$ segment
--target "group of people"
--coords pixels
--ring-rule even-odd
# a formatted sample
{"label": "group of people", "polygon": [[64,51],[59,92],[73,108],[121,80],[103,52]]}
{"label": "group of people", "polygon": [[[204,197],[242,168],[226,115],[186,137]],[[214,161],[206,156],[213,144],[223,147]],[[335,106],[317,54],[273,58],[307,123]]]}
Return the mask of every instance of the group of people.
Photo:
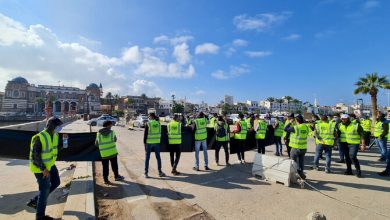
{"label": "group of people", "polygon": [[[362,174],[359,161],[357,157],[359,149],[364,150],[370,142],[371,132],[373,130],[376,144],[380,152],[380,161],[387,161],[386,169],[378,174],[382,176],[390,176],[390,152],[387,148],[387,140],[389,136],[389,126],[384,114],[378,113],[376,122],[373,129],[369,117],[364,117],[359,121],[354,114],[335,114],[332,119],[324,114],[320,117],[314,116],[311,122],[307,123],[301,115],[290,114],[285,121],[278,119],[271,123],[258,115],[249,115],[245,118],[243,114],[239,114],[239,119],[235,125],[235,129],[231,131],[226,117],[215,114],[208,120],[201,111],[195,119],[184,121],[177,114],[167,126],[168,143],[170,154],[170,159],[173,175],[181,174],[177,169],[180,160],[182,139],[182,130],[184,125],[192,129],[195,141],[195,163],[193,169],[200,172],[199,153],[202,148],[204,159],[204,169],[209,171],[207,144],[207,128],[213,128],[215,132],[215,163],[220,166],[219,153],[220,149],[224,148],[226,166],[229,165],[229,150],[228,143],[233,136],[237,144],[237,155],[239,163],[245,163],[245,145],[248,131],[255,132],[255,136],[258,153],[265,154],[266,139],[267,133],[272,131],[276,148],[275,156],[283,156],[281,139],[285,141],[287,155],[298,164],[297,170],[301,178],[305,179],[304,168],[304,161],[307,150],[308,139],[312,134],[315,138],[316,148],[313,168],[320,171],[319,160],[324,152],[326,157],[325,172],[331,173],[331,158],[333,149],[338,148],[340,158],[337,162],[346,164],[345,175],[353,175],[352,163],[355,167],[355,175],[360,178]],[[60,178],[55,163],[57,158],[59,142],[59,137],[58,133],[61,129],[63,123],[58,118],[52,117],[47,120],[45,129],[32,137],[30,148],[29,165],[31,172],[35,175],[39,188],[39,194],[29,201],[27,205],[36,209],[36,219],[53,219],[45,215],[48,195],[60,185]],[[102,160],[104,182],[109,185],[109,163],[111,163],[115,181],[120,181],[125,178],[119,174],[117,158],[118,152],[116,146],[116,133],[111,129],[112,123],[106,120],[96,136],[96,144],[99,149]],[[160,154],[161,134],[161,125],[155,113],[149,113],[149,120],[145,126],[144,139],[146,156],[144,176],[148,178],[150,156],[153,149],[157,160],[159,177],[165,176],[162,167]],[[271,125],[273,129],[269,129]]]}

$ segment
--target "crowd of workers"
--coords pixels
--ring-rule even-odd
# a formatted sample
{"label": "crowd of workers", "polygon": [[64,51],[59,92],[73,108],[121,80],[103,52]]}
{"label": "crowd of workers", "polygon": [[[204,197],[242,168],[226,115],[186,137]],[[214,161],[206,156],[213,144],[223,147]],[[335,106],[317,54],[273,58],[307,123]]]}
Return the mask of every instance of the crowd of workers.
{"label": "crowd of workers", "polygon": [[[229,143],[232,137],[236,140],[238,162],[242,164],[246,163],[245,156],[245,148],[246,140],[249,131],[255,132],[255,136],[258,153],[265,154],[266,140],[267,133],[274,132],[270,135],[274,138],[276,156],[283,156],[282,145],[283,138],[288,156],[298,165],[297,170],[301,178],[305,179],[304,169],[308,138],[312,135],[315,139],[316,146],[313,169],[319,170],[319,160],[324,153],[326,158],[325,172],[330,174],[332,151],[336,148],[339,152],[339,158],[338,163],[346,163],[345,175],[353,175],[352,163],[355,167],[355,174],[358,178],[362,176],[361,166],[357,157],[359,150],[364,151],[371,138],[373,132],[375,143],[380,152],[380,161],[387,161],[386,169],[378,174],[382,176],[390,176],[390,153],[387,149],[387,140],[389,136],[389,126],[384,114],[378,113],[374,127],[371,126],[372,122],[367,116],[358,120],[354,114],[336,114],[331,117],[324,115],[320,117],[314,115],[310,122],[305,121],[301,115],[290,114],[286,119],[276,118],[273,122],[270,117],[263,118],[258,115],[249,115],[245,118],[243,114],[239,114],[239,119],[235,125],[235,129],[231,131],[226,117],[215,114],[209,119],[201,112],[193,119],[185,119],[177,114],[167,126],[168,143],[170,154],[170,159],[173,176],[181,173],[177,170],[180,159],[182,139],[182,130],[185,125],[193,130],[195,142],[195,163],[193,169],[200,172],[199,152],[202,148],[204,159],[204,169],[209,171],[207,144],[207,128],[215,129],[215,163],[220,166],[219,153],[220,149],[224,148],[226,166],[230,166],[229,157]],[[62,122],[57,118],[53,117],[47,120],[46,129],[32,137],[30,149],[30,170],[35,175],[39,188],[39,194],[29,201],[27,205],[36,209],[36,219],[53,219],[45,214],[48,195],[60,185],[60,178],[55,164],[58,152],[59,138],[58,133],[61,129]],[[104,182],[109,185],[109,162],[114,173],[115,181],[124,180],[123,176],[119,175],[117,158],[116,137],[115,132],[111,129],[112,123],[107,120],[96,135],[96,144],[99,149],[102,160]],[[159,177],[167,175],[162,171],[160,152],[161,134],[161,125],[155,113],[150,113],[148,122],[145,127],[144,140],[146,156],[144,176],[148,179],[149,163],[152,150],[154,150],[158,165]]]}

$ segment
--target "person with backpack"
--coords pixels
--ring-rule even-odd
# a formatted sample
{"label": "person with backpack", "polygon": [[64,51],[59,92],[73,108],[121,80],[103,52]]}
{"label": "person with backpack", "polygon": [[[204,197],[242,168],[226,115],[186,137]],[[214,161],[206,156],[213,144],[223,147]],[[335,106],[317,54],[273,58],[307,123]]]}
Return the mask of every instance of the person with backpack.
{"label": "person with backpack", "polygon": [[230,132],[229,125],[227,124],[222,116],[218,116],[217,121],[217,123],[215,125],[216,136],[216,140],[215,157],[216,163],[219,167],[219,152],[222,146],[224,148],[226,165],[230,165],[229,160],[228,141],[229,143]]}
{"label": "person with backpack", "polygon": [[260,118],[258,114],[256,116],[255,126],[254,129],[256,132],[255,138],[256,140],[258,151],[258,153],[265,154],[265,140],[267,129],[267,124],[263,118]]}
{"label": "person with backpack", "polygon": [[117,157],[118,153],[116,145],[117,138],[115,132],[111,128],[113,124],[112,121],[105,121],[103,124],[103,128],[98,131],[97,134],[95,144],[99,149],[102,160],[103,174],[104,183],[109,184],[111,183],[108,178],[109,174],[109,164],[111,161],[111,167],[114,173],[115,181],[119,181],[124,179],[124,176],[119,175]]}

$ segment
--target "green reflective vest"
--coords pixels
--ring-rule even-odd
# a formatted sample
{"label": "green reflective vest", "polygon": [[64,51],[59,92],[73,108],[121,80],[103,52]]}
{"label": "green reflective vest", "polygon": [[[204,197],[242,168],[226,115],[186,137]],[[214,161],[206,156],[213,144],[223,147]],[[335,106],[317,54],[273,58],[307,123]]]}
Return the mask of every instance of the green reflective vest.
{"label": "green reflective vest", "polygon": [[50,171],[51,167],[55,164],[57,158],[58,150],[58,146],[59,138],[58,133],[55,133],[52,138],[50,134],[45,130],[43,130],[37,134],[32,137],[30,145],[30,149],[29,160],[30,160],[29,165],[31,172],[36,173],[42,173],[42,171],[38,167],[33,164],[32,159],[32,153],[34,142],[37,137],[40,141],[42,146],[41,158],[44,165],[45,165],[46,169]]}
{"label": "green reflective vest", "polygon": [[339,127],[338,127],[340,131],[340,135],[339,140],[340,138],[340,142],[344,142],[345,143],[347,142],[346,135],[346,130],[347,128],[344,124],[340,123],[339,122]]}
{"label": "green reflective vest", "polygon": [[295,125],[294,128],[295,132],[290,134],[290,145],[292,148],[303,149],[307,149],[307,142],[309,131],[309,130],[308,126],[304,124],[299,124],[301,125]]}
{"label": "green reflective vest", "polygon": [[325,122],[321,121],[321,122],[316,124],[315,127],[317,134],[321,139],[321,142],[317,137],[316,140],[316,144],[320,144],[321,143],[329,146],[333,146],[335,137],[334,135],[335,127],[335,123],[331,122]]}
{"label": "green reflective vest", "polygon": [[115,156],[119,153],[117,151],[115,139],[116,135],[114,131],[111,131],[110,134],[106,135],[104,135],[99,132],[98,131],[96,139],[97,141],[100,153],[101,158],[104,159],[110,158]]}
{"label": "green reflective vest", "polygon": [[251,129],[252,127],[251,122],[251,118],[249,117],[250,118],[246,118],[245,121],[247,125],[247,129]]}
{"label": "green reflective vest", "polygon": [[376,121],[375,126],[374,133],[374,137],[379,138],[377,137],[381,137],[379,136],[384,132],[383,127],[383,122],[381,121]]}
{"label": "green reflective vest", "polygon": [[173,120],[173,121],[170,122],[167,127],[168,133],[168,143],[171,144],[181,144],[182,142],[182,133],[181,135],[182,129],[182,124],[179,122]]}
{"label": "green reflective vest", "polygon": [[347,126],[346,131],[346,140],[348,144],[360,144],[361,137],[360,136],[357,130],[358,130],[358,123],[351,123]]}
{"label": "green reflective vest", "polygon": [[198,141],[204,140],[207,139],[207,131],[206,126],[207,122],[205,118],[198,118],[196,119],[195,120],[195,124],[196,128],[195,133],[195,140]]}
{"label": "green reflective vest", "polygon": [[148,127],[148,133],[146,143],[149,144],[160,144],[161,140],[161,126],[159,122],[155,120],[151,120],[147,123]]}
{"label": "green reflective vest", "polygon": [[207,124],[207,127],[214,128],[215,127],[215,123],[216,119],[217,118],[213,117],[210,119],[208,126]]}
{"label": "green reflective vest", "polygon": [[[223,127],[225,130],[225,136],[221,137],[218,137],[216,134],[216,141],[220,142],[224,142],[229,141],[229,138],[228,127],[227,123],[224,123]],[[221,127],[217,122],[215,125],[215,130],[217,133],[218,128]]]}
{"label": "green reflective vest", "polygon": [[267,126],[266,122],[263,120],[258,120],[258,124],[255,137],[257,139],[265,139],[266,134]]}
{"label": "green reflective vest", "polygon": [[283,133],[284,125],[282,122],[283,121],[278,121],[278,126],[275,128],[274,132],[274,136],[277,137],[281,137]]}
{"label": "green reflective vest", "polygon": [[371,132],[371,123],[372,123],[370,119],[364,119],[362,120],[361,121],[361,125],[364,131],[367,132]]}
{"label": "green reflective vest", "polygon": [[239,123],[240,123],[241,131],[238,133],[237,133],[234,135],[235,139],[244,140],[246,139],[247,133],[248,127],[247,129],[247,124],[244,120],[240,120]]}

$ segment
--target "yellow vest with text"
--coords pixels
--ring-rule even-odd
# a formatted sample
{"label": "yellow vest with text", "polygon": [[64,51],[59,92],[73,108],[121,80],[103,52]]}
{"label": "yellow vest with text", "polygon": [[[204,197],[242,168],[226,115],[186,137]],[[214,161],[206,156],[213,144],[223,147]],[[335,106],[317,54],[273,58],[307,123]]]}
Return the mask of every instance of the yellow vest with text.
{"label": "yellow vest with text", "polygon": [[96,139],[97,141],[100,153],[101,158],[104,159],[110,158],[117,155],[118,153],[115,140],[116,135],[114,131],[111,131],[110,134],[106,135],[104,135],[99,132],[98,131]]}
{"label": "yellow vest with text", "polygon": [[58,148],[59,138],[58,133],[55,133],[52,138],[50,134],[45,130],[43,130],[37,134],[32,137],[30,145],[29,165],[31,172],[36,173],[42,173],[42,171],[38,167],[33,164],[32,159],[32,153],[34,142],[37,137],[40,141],[42,146],[41,158],[44,165],[45,165],[46,169],[50,171],[51,167],[55,164],[57,158],[58,152]]}
{"label": "yellow vest with text", "polygon": [[239,121],[241,129],[239,133],[237,133],[234,135],[235,139],[241,140],[245,140],[247,135],[247,123],[243,120],[241,120]]}
{"label": "yellow vest with text", "polygon": [[383,129],[383,122],[381,121],[376,121],[375,126],[374,133],[374,137],[378,138],[382,134],[384,130]]}
{"label": "yellow vest with text", "polygon": [[265,139],[267,129],[267,125],[265,121],[263,120],[258,120],[258,124],[255,137],[257,139]]}
{"label": "yellow vest with text", "polygon": [[290,145],[292,148],[301,149],[307,149],[307,142],[309,131],[309,130],[308,126],[304,124],[299,124],[301,125],[295,125],[294,128],[295,132],[292,132],[290,136]]}
{"label": "yellow vest with text", "polygon": [[181,135],[182,129],[182,124],[179,122],[175,121],[171,121],[168,125],[167,127],[168,133],[168,140],[169,144],[181,144],[182,142],[182,133]]}
{"label": "yellow vest with text", "polygon": [[352,121],[346,128],[346,140],[348,144],[360,144],[361,137],[360,136],[357,130],[358,130],[358,126],[359,124],[355,122],[356,123],[352,123]]}
{"label": "yellow vest with text", "polygon": [[207,122],[205,118],[198,118],[196,119],[195,120],[195,124],[196,128],[195,133],[195,140],[198,141],[204,140],[207,139],[207,131],[206,126]]}
{"label": "yellow vest with text", "polygon": [[155,120],[151,120],[147,123],[148,125],[148,133],[146,143],[149,144],[160,144],[161,140],[161,126],[159,122]]}
{"label": "yellow vest with text", "polygon": [[[332,122],[324,122],[320,121],[322,122],[316,124],[315,127],[317,134],[321,139],[323,144],[330,146],[333,146],[335,137],[334,135],[335,129],[335,124]],[[317,137],[316,140],[316,144],[320,144],[321,142]]]}
{"label": "yellow vest with text", "polygon": [[372,123],[370,119],[364,119],[362,120],[361,121],[361,125],[364,131],[367,132],[371,132],[371,123]]}

